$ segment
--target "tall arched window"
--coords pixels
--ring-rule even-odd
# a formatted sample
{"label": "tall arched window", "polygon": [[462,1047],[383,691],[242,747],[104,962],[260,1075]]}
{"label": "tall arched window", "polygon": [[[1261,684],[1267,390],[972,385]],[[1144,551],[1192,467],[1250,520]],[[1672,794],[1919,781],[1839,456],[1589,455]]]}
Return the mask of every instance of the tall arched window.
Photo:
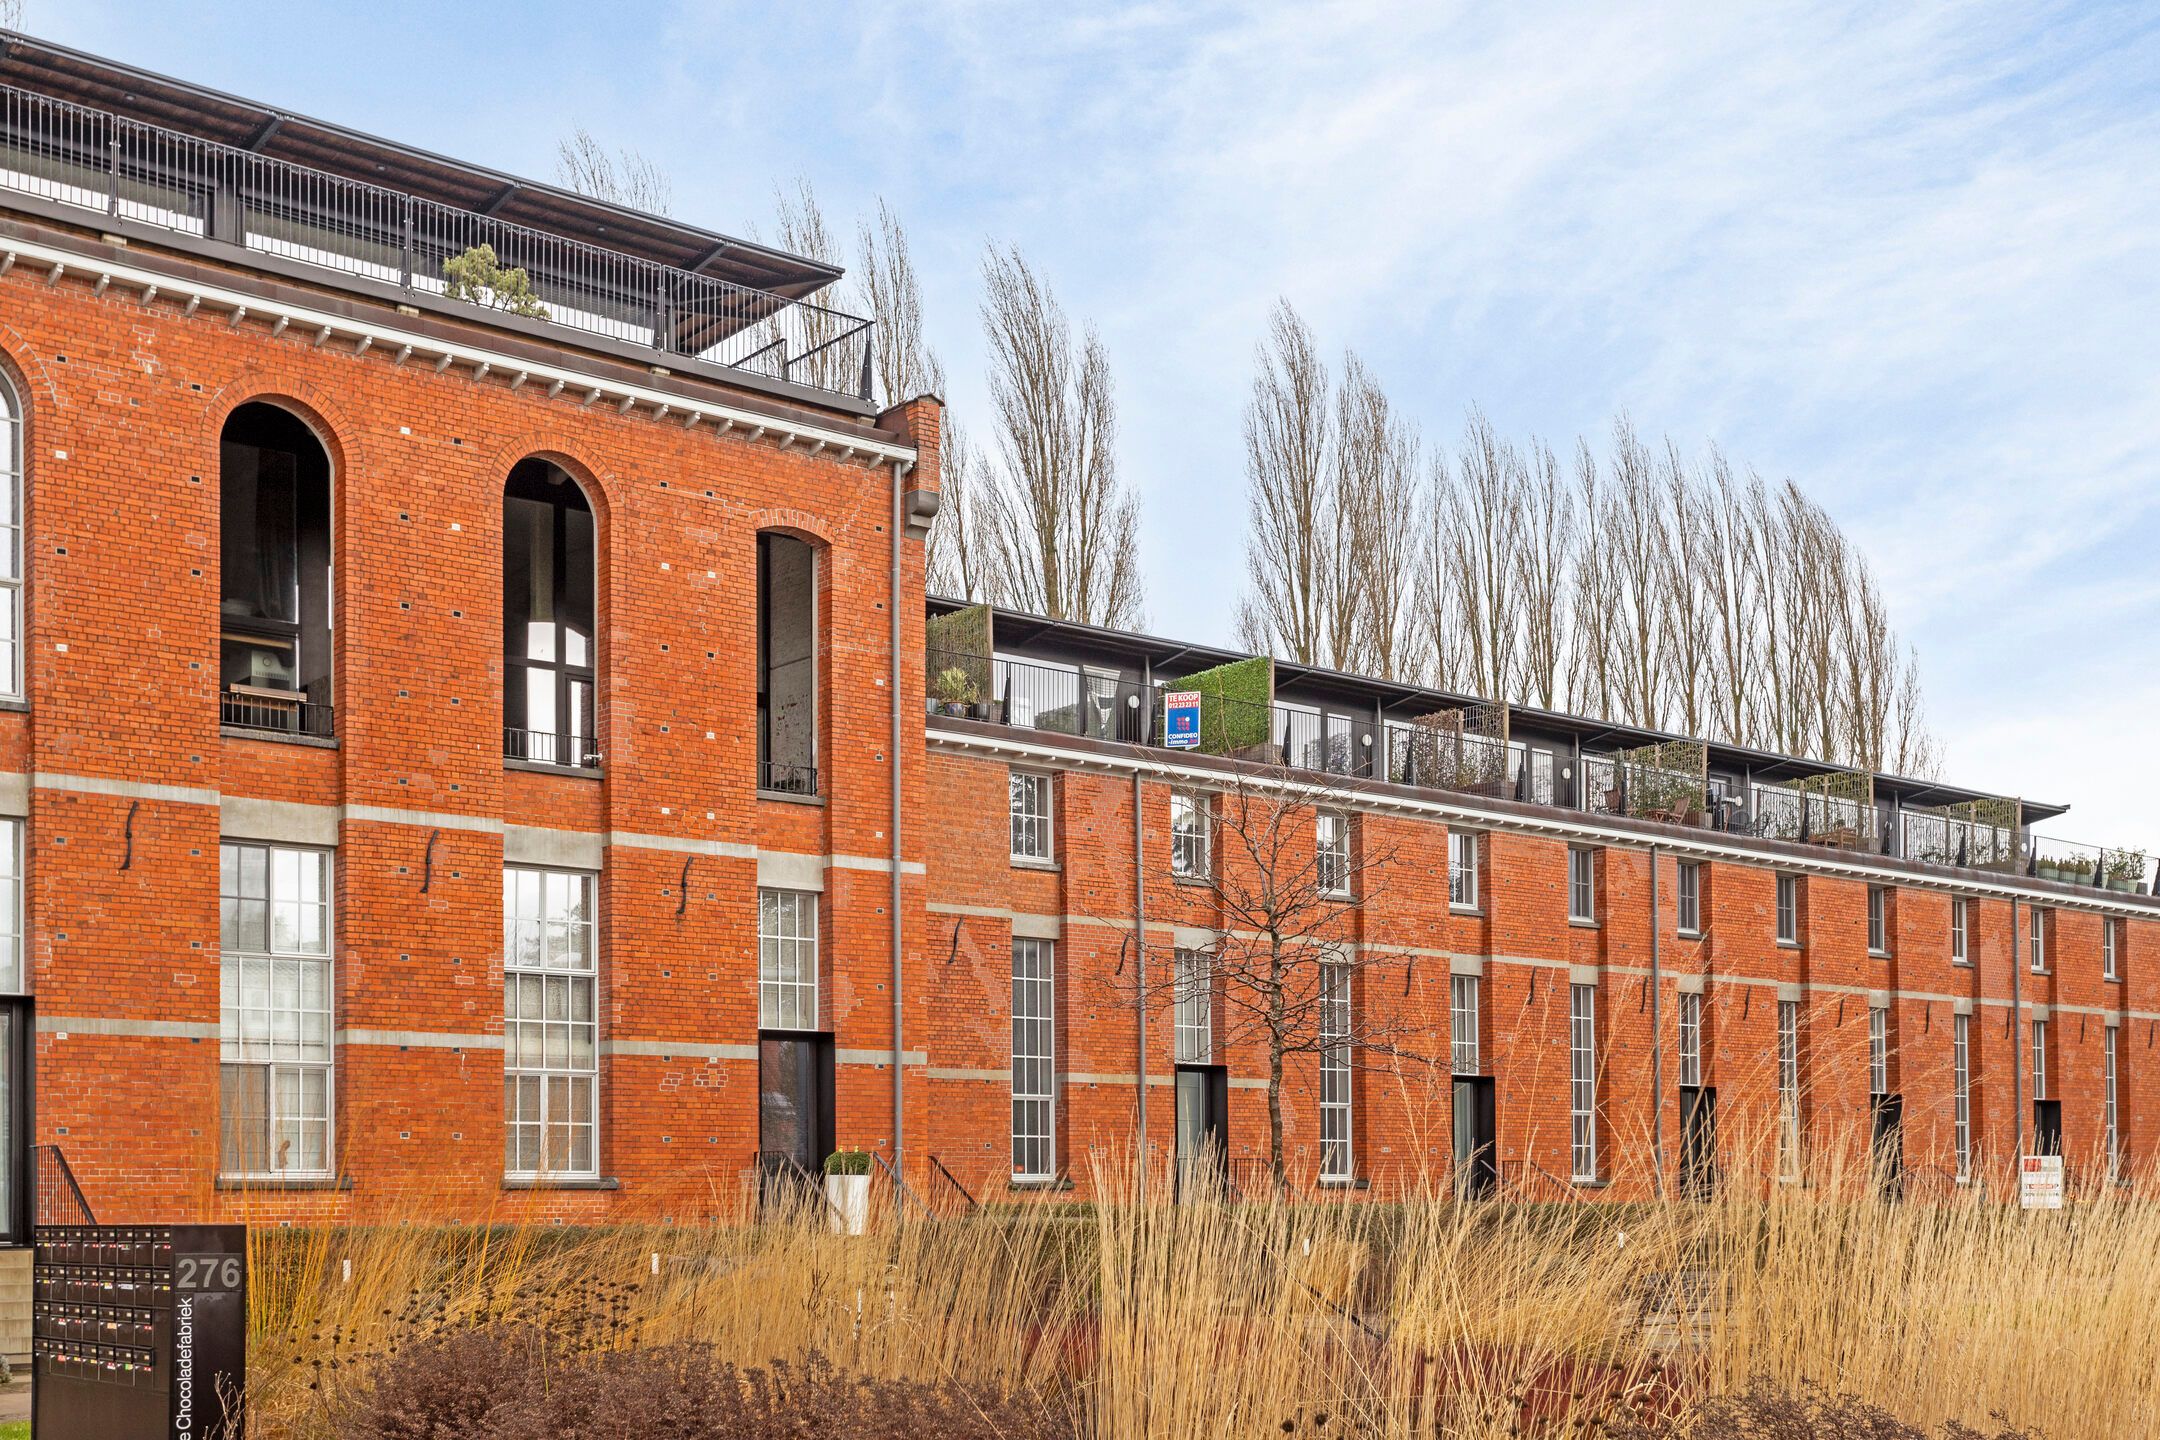
{"label": "tall arched window", "polygon": [[15,394],[5,375],[0,373],[0,696],[19,699],[24,693],[21,657],[24,616],[21,601],[21,537],[23,518],[21,415]]}
{"label": "tall arched window", "polygon": [[758,788],[791,796],[818,794],[816,747],[816,550],[793,535],[765,531],[757,536],[757,696]]}
{"label": "tall arched window", "polygon": [[255,402],[238,407],[223,426],[220,457],[221,553],[221,721],[228,726],[326,736],[332,733],[330,457],[306,423],[277,405]]}
{"label": "tall arched window", "polygon": [[505,487],[504,545],[505,753],[507,758],[568,766],[593,766],[599,759],[594,723],[596,637],[595,614],[595,523],[589,502],[576,481],[560,467],[540,458],[527,458],[514,468]]}

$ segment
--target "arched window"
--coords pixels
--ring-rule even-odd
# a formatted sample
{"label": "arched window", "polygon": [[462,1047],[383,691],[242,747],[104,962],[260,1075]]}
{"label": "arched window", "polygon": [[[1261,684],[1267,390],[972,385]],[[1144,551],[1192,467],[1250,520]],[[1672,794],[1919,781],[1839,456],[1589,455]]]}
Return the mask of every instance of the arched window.
{"label": "arched window", "polygon": [[23,520],[21,417],[16,396],[5,375],[0,375],[0,695],[19,699],[24,693],[21,657],[24,618],[21,600],[21,535]]}
{"label": "arched window", "polygon": [[811,795],[818,793],[816,750],[816,551],[809,543],[776,531],[758,534],[757,683],[758,789],[786,794]]}
{"label": "arched window", "polygon": [[221,554],[221,721],[228,726],[324,736],[332,733],[330,458],[303,420],[276,405],[256,402],[237,407],[223,427],[220,456]]}
{"label": "arched window", "polygon": [[504,545],[505,753],[507,758],[567,766],[593,766],[599,762],[594,717],[596,635],[595,614],[595,523],[589,502],[576,481],[560,467],[540,458],[527,458],[513,469],[505,488]]}

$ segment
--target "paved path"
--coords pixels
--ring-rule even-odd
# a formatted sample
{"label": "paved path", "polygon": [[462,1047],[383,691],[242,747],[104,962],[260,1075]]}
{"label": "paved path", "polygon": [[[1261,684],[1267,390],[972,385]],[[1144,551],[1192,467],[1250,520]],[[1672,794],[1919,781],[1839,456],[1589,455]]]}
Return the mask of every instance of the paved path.
{"label": "paved path", "polygon": [[27,1421],[31,1414],[31,1384],[19,1371],[15,1382],[0,1389],[0,1422],[15,1421]]}

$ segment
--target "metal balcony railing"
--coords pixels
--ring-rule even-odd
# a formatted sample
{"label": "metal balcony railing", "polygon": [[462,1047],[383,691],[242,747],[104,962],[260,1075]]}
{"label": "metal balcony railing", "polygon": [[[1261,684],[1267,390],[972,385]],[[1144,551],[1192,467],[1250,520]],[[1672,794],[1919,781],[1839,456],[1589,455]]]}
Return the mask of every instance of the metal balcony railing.
{"label": "metal balcony railing", "polygon": [[602,762],[596,739],[591,736],[519,729],[506,727],[504,731],[504,753],[505,759],[572,768],[597,768]]}
{"label": "metal balcony railing", "polygon": [[768,761],[759,761],[757,789],[776,794],[796,796],[815,796],[818,792],[818,769],[813,765]]}
{"label": "metal balcony railing", "polygon": [[258,687],[220,693],[220,723],[224,727],[324,739],[334,736],[334,710],[332,706],[308,701],[303,694],[296,692],[289,697]]}
{"label": "metal balcony railing", "polygon": [[[700,274],[9,86],[0,86],[0,190],[396,287],[665,353],[867,400],[870,395],[871,321]],[[464,286],[447,265],[488,246],[503,270],[520,270],[530,289]]]}

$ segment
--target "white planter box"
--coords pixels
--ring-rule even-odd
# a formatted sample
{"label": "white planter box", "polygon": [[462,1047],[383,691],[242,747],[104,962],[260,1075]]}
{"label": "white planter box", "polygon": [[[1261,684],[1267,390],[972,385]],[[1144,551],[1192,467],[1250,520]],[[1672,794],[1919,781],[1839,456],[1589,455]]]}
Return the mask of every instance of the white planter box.
{"label": "white planter box", "polygon": [[824,1180],[832,1228],[837,1233],[854,1236],[864,1234],[867,1227],[871,1177],[867,1175],[827,1175]]}

